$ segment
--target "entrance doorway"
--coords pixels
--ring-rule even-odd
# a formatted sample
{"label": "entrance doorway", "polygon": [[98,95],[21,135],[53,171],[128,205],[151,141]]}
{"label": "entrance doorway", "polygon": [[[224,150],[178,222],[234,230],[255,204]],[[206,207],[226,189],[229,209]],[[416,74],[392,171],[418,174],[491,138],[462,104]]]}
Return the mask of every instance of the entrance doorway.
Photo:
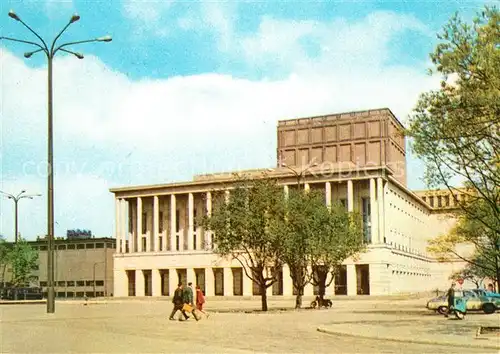
{"label": "entrance doorway", "polygon": [[143,270],[144,282],[144,292],[145,296],[152,296],[152,271],[150,270]]}
{"label": "entrance doorway", "polygon": [[341,265],[339,268],[334,280],[335,286],[335,295],[347,295],[347,269],[346,265]]}
{"label": "entrance doorway", "polygon": [[128,296],[135,296],[135,270],[127,270],[126,272],[127,276],[128,286]]}
{"label": "entrance doorway", "polygon": [[204,295],[205,293],[205,269],[201,268],[202,269],[195,269],[195,273],[196,283],[195,285],[199,286]]}
{"label": "entrance doorway", "polygon": [[369,265],[365,264],[363,265],[356,265],[357,287],[357,295],[369,295],[370,293],[369,280]]}
{"label": "entrance doorway", "polygon": [[232,268],[233,282],[233,295],[238,296],[242,296],[243,294],[243,269],[241,268]]}

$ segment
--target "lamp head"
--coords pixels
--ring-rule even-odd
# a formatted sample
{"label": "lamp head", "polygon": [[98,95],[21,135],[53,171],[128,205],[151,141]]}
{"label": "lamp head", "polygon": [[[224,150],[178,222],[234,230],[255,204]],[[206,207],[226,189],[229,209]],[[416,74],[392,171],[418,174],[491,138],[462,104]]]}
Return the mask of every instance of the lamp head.
{"label": "lamp head", "polygon": [[18,15],[12,10],[10,10],[8,14],[8,16],[17,21],[20,21],[20,19]]}
{"label": "lamp head", "polygon": [[109,35],[105,35],[107,36],[100,37],[96,39],[97,41],[104,42],[110,42],[112,41],[112,37]]}
{"label": "lamp head", "polygon": [[34,53],[35,52],[27,52],[25,53],[24,54],[25,59],[26,58],[30,58]]}
{"label": "lamp head", "polygon": [[21,190],[21,193],[25,193],[27,191],[25,190]]}
{"label": "lamp head", "polygon": [[79,59],[84,59],[84,58],[83,54],[76,52],[73,54]]}
{"label": "lamp head", "polygon": [[76,13],[74,14],[73,14],[70,20],[70,24],[71,23],[77,22],[80,18],[80,16]]}
{"label": "lamp head", "polygon": [[286,163],[284,162],[282,162],[281,165],[283,167],[288,167]]}

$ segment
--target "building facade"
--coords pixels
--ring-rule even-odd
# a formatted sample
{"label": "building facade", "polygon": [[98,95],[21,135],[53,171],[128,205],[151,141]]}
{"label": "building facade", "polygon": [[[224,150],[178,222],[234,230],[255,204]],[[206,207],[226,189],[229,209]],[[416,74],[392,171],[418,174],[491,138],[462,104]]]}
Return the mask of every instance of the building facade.
{"label": "building facade", "polygon": [[[430,205],[427,200],[406,188],[405,144],[402,126],[389,109],[381,109],[283,121],[278,122],[278,160],[276,168],[195,176],[193,181],[156,185],[114,188],[116,220],[116,252],[114,256],[114,296],[171,296],[179,281],[198,283],[207,296],[250,296],[260,294],[237,261],[219,258],[213,251],[212,234],[197,224],[196,220],[202,215],[210,213],[215,203],[223,199],[226,193],[230,193],[238,177],[259,178],[269,177],[276,178],[286,191],[291,188],[318,189],[324,194],[326,204],[341,203],[350,211],[359,212],[362,216],[367,251],[354,259],[347,259],[335,279],[326,291],[326,295],[379,295],[426,291],[443,286],[456,265],[452,263],[441,264],[426,253],[427,241],[452,227],[454,220]],[[295,294],[287,266],[283,266],[279,281],[268,290],[268,295],[291,296]],[[305,288],[305,295],[313,295],[318,291],[310,285]]]}

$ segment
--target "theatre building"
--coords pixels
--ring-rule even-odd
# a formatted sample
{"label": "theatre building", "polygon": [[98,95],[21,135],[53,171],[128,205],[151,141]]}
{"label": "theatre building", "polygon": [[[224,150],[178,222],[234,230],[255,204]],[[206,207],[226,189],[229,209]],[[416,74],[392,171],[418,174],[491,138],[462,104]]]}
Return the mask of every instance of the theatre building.
{"label": "theatre building", "polygon": [[[355,259],[347,259],[327,291],[327,296],[342,295],[378,295],[427,291],[445,285],[451,272],[463,265],[456,263],[439,263],[426,252],[427,241],[448,230],[454,223],[445,210],[437,205],[431,205],[426,191],[415,193],[407,188],[405,139],[402,125],[388,108],[366,111],[278,121],[277,165],[273,168],[196,176],[189,182],[114,188],[116,213],[116,251],[114,255],[114,296],[171,296],[178,282],[198,284],[207,296],[257,296],[259,291],[245,275],[238,261],[219,258],[213,251],[212,234],[195,223],[199,216],[210,212],[217,201],[223,200],[225,193],[230,193],[238,176],[253,178],[273,177],[277,179],[285,190],[299,187],[297,175],[301,175],[300,188],[322,190],[327,205],[342,203],[347,209],[361,214],[367,251]],[[269,295],[293,296],[294,292],[288,267],[284,265],[279,281],[268,290]],[[305,295],[314,295],[317,289],[310,285],[305,288]]]}

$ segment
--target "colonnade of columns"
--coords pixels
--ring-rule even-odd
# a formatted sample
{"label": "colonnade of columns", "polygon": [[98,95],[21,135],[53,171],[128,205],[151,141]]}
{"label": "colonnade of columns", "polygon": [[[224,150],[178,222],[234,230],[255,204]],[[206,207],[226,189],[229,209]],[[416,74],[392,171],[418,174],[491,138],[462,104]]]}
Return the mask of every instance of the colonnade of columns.
{"label": "colonnade of columns", "polygon": [[[153,217],[152,230],[146,229],[148,236],[144,237],[143,220],[143,197],[137,197],[133,199],[115,198],[117,253],[176,251],[208,250],[212,248],[212,240],[211,233],[195,226],[194,212],[195,208],[194,193],[187,193],[187,222],[185,221],[181,231],[179,226],[177,200],[182,194],[173,194],[169,196],[170,217],[169,228],[160,233],[160,209],[159,196],[153,196],[153,206],[152,211]],[[371,243],[383,243],[385,239],[385,204],[384,199],[385,190],[383,178],[369,178],[370,217]],[[355,208],[354,191],[354,180],[347,180],[346,187],[346,207],[349,212],[353,212]],[[324,182],[326,205],[331,206],[333,197],[332,192],[332,182]],[[212,210],[212,192],[204,192],[205,198],[205,212],[210,214]],[[187,245],[184,245],[184,230],[187,226]],[[284,185],[284,194],[288,194],[289,185]],[[306,182],[303,187],[307,190],[311,187]],[[226,190],[226,199],[228,195]]]}

